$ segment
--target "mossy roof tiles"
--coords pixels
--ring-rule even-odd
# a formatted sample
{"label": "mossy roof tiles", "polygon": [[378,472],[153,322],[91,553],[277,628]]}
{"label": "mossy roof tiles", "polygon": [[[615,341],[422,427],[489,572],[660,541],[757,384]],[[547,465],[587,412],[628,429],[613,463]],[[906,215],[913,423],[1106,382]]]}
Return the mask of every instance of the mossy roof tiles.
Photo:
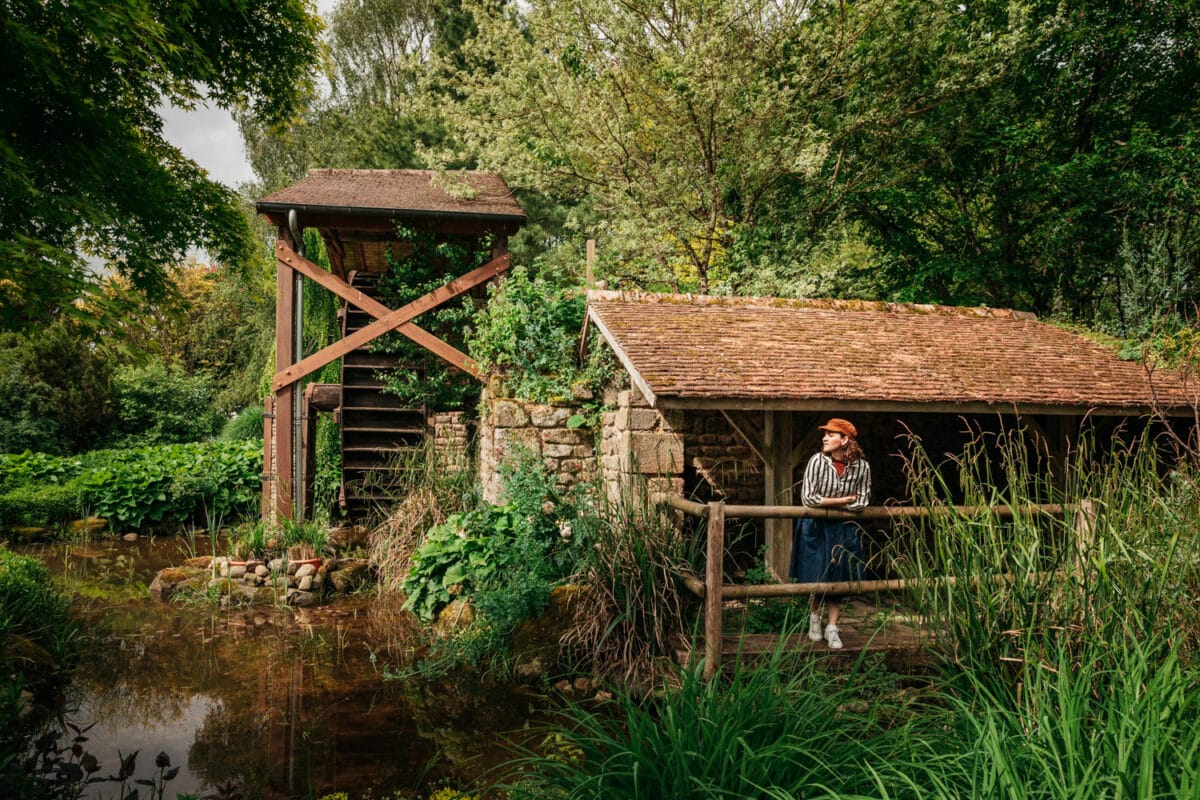
{"label": "mossy roof tiles", "polygon": [[523,222],[526,215],[500,174],[477,171],[454,172],[443,174],[427,170],[313,169],[299,182],[262,198],[257,205],[261,212],[275,207],[296,206],[350,214],[364,211],[387,212],[401,218],[407,213],[470,217],[501,217]]}
{"label": "mossy roof tiles", "polygon": [[679,406],[804,408],[922,406],[930,410],[979,409],[1080,412],[1090,410],[1114,413],[1186,406],[1195,400],[1181,377],[1166,370],[1155,371],[1152,382],[1141,363],[1120,360],[1111,349],[1057,326],[1039,322],[1033,315],[1005,310],[854,301],[696,296],[592,291],[588,296],[588,319],[599,328],[639,387],[656,406]]}

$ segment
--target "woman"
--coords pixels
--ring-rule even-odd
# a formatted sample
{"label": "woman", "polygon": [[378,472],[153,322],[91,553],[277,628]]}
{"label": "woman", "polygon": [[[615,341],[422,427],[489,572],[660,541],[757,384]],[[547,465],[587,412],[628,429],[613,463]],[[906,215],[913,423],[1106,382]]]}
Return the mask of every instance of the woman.
{"label": "woman", "polygon": [[[834,418],[819,428],[824,431],[821,450],[808,461],[802,484],[801,499],[805,506],[837,509],[853,512],[868,506],[871,486],[870,468],[856,439],[857,431],[854,425],[844,419]],[[840,520],[799,518],[794,529],[790,576],[800,583],[837,582],[861,579],[864,562],[859,529],[854,523]],[[822,631],[820,609],[823,601],[829,606],[829,623],[824,630],[824,637],[831,649],[842,648],[838,623],[842,605],[840,597],[813,595],[810,600],[810,618],[809,639],[821,641]]]}

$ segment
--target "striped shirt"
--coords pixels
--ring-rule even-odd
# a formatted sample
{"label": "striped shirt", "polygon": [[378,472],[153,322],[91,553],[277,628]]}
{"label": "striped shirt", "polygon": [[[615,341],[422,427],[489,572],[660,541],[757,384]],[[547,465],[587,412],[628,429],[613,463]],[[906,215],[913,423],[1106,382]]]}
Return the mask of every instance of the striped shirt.
{"label": "striped shirt", "polygon": [[841,497],[854,495],[856,499],[844,508],[848,511],[859,511],[869,504],[871,488],[871,475],[869,465],[865,459],[860,459],[846,466],[844,474],[839,475],[831,457],[819,452],[810,459],[805,470],[801,493],[801,501],[806,506],[817,507],[825,497]]}

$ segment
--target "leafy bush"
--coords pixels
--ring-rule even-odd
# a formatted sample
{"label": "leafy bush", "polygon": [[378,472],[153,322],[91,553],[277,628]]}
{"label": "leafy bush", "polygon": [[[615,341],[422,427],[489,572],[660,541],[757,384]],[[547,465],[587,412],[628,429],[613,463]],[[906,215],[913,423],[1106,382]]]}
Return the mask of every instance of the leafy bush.
{"label": "leafy bush", "polygon": [[595,388],[606,380],[612,369],[607,348],[590,347],[588,362],[581,367],[577,355],[578,343],[585,312],[585,298],[575,289],[556,287],[540,277],[532,277],[524,267],[516,267],[498,287],[489,286],[489,300],[475,318],[473,330],[467,336],[469,351],[483,371],[500,375],[507,391],[515,397],[538,402],[572,396],[572,387],[581,384]]}
{"label": "leafy bush", "polygon": [[37,481],[59,484],[66,482],[78,474],[84,461],[76,457],[61,457],[43,453],[26,451],[19,454],[0,454],[0,492]]}
{"label": "leafy bush", "polygon": [[82,512],[80,490],[75,484],[64,484],[30,484],[16,487],[0,496],[0,526],[29,525],[43,525],[60,522],[79,516]]}
{"label": "leafy bush", "polygon": [[95,514],[126,528],[139,528],[149,523],[184,522],[204,516],[229,520],[252,512],[260,498],[261,448],[256,441],[226,443],[203,443],[88,453],[85,459],[85,468],[78,480],[84,503]]}
{"label": "leafy bush", "polygon": [[61,656],[66,634],[73,630],[69,620],[66,599],[54,588],[48,569],[35,558],[14,553],[0,547],[0,639],[11,633],[19,634],[45,647],[52,655]]}
{"label": "leafy bush", "polygon": [[119,368],[114,377],[115,406],[117,419],[111,437],[111,445],[119,448],[140,447],[201,441],[213,436],[221,425],[221,414],[212,404],[216,386],[206,374],[188,375],[177,365],[166,365],[161,362],[153,362],[143,367],[130,366]]}
{"label": "leafy bush", "polygon": [[587,550],[589,523],[573,501],[560,493],[537,455],[523,450],[501,469],[507,503],[498,507],[485,505],[451,517],[428,532],[425,542],[414,554],[404,589],[408,596],[404,606],[424,619],[432,619],[440,608],[456,597],[470,597],[478,613],[477,621],[457,643],[458,656],[476,665],[502,653],[507,639],[520,622],[540,614],[548,604],[551,588],[574,572]]}

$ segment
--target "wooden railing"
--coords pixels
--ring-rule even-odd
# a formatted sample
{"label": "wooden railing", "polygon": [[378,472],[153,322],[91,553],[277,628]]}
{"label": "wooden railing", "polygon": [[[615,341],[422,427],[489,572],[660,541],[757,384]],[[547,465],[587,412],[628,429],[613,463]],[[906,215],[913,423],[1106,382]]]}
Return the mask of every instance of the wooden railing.
{"label": "wooden railing", "polygon": [[[1059,516],[1075,512],[1076,553],[1082,553],[1095,528],[1096,506],[1090,499],[1074,504],[1031,504],[1019,506],[875,506],[852,512],[803,506],[774,506],[728,505],[723,502],[697,503],[675,495],[657,494],[652,499],[657,503],[707,521],[705,579],[703,583],[690,574],[679,576],[685,586],[704,601],[705,628],[704,637],[704,676],[711,677],[720,669],[722,656],[722,613],[724,600],[736,599],[902,591],[921,586],[965,582],[962,577],[866,580],[839,582],[732,585],[723,583],[723,563],[725,544],[725,520],[731,518],[756,519],[791,519],[808,518],[866,522],[929,517],[936,515],[976,516],[990,513],[1002,518],[1011,518],[1016,514]],[[971,585],[987,582],[1003,583],[1015,580],[1015,575],[1008,574],[967,578]]]}

